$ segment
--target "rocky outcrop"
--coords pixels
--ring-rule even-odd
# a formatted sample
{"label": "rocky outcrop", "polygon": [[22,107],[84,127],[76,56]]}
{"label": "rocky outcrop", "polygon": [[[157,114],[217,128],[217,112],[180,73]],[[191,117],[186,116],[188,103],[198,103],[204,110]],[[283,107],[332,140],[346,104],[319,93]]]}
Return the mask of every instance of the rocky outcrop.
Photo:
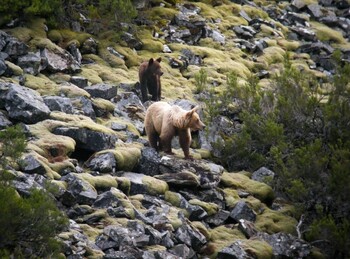
{"label": "rocky outcrop", "polygon": [[10,118],[17,121],[22,121],[29,124],[35,123],[43,120],[49,118],[50,113],[50,109],[47,107],[39,93],[34,90],[15,84],[10,83],[8,84],[0,82],[0,99]]}

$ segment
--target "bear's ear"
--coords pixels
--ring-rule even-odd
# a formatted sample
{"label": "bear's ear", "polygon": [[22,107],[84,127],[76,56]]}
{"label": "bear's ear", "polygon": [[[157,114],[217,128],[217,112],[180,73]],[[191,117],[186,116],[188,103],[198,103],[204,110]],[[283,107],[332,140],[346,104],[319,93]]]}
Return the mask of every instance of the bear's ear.
{"label": "bear's ear", "polygon": [[160,63],[162,59],[160,56],[156,61]]}
{"label": "bear's ear", "polygon": [[154,61],[153,58],[150,58],[149,62],[148,63],[149,66],[153,64]]}
{"label": "bear's ear", "polygon": [[200,109],[200,106],[196,105],[198,106],[195,106],[192,110],[196,112],[197,111]]}

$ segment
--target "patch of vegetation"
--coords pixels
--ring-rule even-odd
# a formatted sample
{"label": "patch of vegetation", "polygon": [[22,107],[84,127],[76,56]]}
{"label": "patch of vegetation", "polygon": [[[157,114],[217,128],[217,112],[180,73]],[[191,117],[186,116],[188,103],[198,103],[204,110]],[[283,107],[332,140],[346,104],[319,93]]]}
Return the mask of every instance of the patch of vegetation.
{"label": "patch of vegetation", "polygon": [[1,206],[0,215],[0,229],[1,233],[0,240],[0,257],[29,258],[56,256],[60,253],[60,242],[55,238],[57,234],[65,228],[68,223],[66,216],[57,208],[52,195],[45,191],[37,189],[33,189],[28,197],[21,197],[11,184],[14,174],[8,170],[17,163],[26,146],[26,138],[20,126],[12,126],[0,132],[0,202]]}
{"label": "patch of vegetation", "polygon": [[[333,257],[344,257],[349,256],[350,231],[345,220],[350,213],[349,195],[350,175],[350,133],[348,129],[348,123],[350,119],[350,91],[348,86],[350,82],[350,65],[340,63],[340,55],[336,53],[334,57],[338,64],[337,71],[332,78],[323,78],[327,83],[327,93],[316,76],[297,70],[291,63],[288,56],[285,57],[284,70],[271,80],[271,86],[268,90],[260,88],[254,80],[248,80],[244,87],[234,83],[232,92],[227,88],[220,96],[212,95],[207,103],[213,106],[207,110],[213,109],[221,115],[225,115],[225,110],[218,110],[216,104],[221,103],[227,107],[227,102],[222,101],[224,96],[233,102],[238,102],[240,107],[238,117],[242,122],[240,131],[225,137],[223,156],[219,159],[229,171],[244,170],[253,171],[263,166],[269,167],[275,171],[277,176],[274,181],[275,191],[296,204],[298,215],[305,214],[312,222],[312,234],[305,236],[311,241],[323,239],[324,235],[318,227],[327,225],[333,236],[338,236],[338,242],[335,238],[329,241],[334,247]],[[324,218],[328,218],[326,224]]]}

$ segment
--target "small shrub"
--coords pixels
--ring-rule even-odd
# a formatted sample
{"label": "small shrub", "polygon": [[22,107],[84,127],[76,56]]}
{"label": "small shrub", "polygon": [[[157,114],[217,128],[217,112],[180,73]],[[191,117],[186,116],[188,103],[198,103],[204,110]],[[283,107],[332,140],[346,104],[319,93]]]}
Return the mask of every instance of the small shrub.
{"label": "small shrub", "polygon": [[198,73],[197,72],[194,76],[196,89],[196,93],[200,93],[205,91],[206,89],[207,91],[207,73],[205,69],[201,68]]}

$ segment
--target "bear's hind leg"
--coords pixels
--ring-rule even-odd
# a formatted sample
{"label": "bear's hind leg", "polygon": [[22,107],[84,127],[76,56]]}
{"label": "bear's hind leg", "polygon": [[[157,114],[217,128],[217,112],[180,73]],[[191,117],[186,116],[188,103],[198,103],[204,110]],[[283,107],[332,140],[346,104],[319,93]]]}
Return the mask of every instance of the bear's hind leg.
{"label": "bear's hind leg", "polygon": [[148,136],[150,145],[151,147],[156,149],[157,152],[161,151],[160,150],[160,145],[158,145],[159,141],[159,136],[156,132],[154,133],[153,133]]}
{"label": "bear's hind leg", "polygon": [[160,144],[161,150],[170,155],[173,155],[171,144],[172,136],[171,137],[161,136],[160,137]]}

